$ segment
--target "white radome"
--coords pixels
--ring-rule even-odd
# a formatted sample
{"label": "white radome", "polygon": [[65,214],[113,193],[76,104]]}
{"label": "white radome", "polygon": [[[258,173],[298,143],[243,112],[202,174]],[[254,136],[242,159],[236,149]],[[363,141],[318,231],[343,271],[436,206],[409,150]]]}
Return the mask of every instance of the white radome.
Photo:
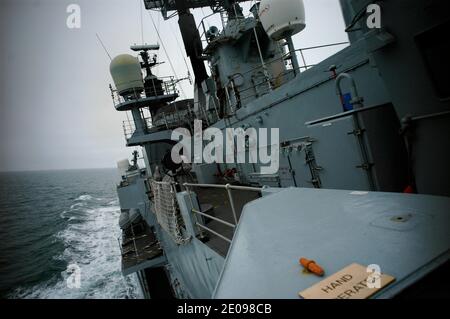
{"label": "white radome", "polygon": [[119,55],[112,60],[110,66],[110,72],[116,87],[116,88],[120,94],[124,92],[136,90],[141,92],[144,88],[142,76],[140,63],[137,58],[127,54],[123,54]]}
{"label": "white radome", "polygon": [[300,32],[306,27],[305,18],[305,10],[303,0],[262,0],[260,4],[259,14],[261,22],[267,34],[274,40],[278,41],[284,38],[291,36]]}

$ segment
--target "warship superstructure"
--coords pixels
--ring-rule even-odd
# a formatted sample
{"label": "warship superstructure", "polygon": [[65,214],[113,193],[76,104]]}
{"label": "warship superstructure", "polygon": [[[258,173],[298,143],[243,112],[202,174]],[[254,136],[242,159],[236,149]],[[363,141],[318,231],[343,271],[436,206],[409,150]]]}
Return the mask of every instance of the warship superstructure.
{"label": "warship superstructure", "polygon": [[[419,294],[415,287],[428,287],[427,293],[439,293],[439,281],[432,276],[448,276],[450,237],[450,153],[448,149],[450,132],[450,59],[450,6],[448,1],[395,0],[391,1],[340,0],[350,42],[342,50],[316,65],[307,65],[303,53],[320,47],[296,49],[291,37],[305,29],[305,7],[301,0],[272,0],[252,1],[250,12],[244,12],[240,4],[247,1],[225,0],[143,0],[147,10],[159,10],[166,20],[177,16],[184,45],[192,66],[194,99],[180,100],[177,87],[181,79],[155,76],[151,69],[160,62],[150,53],[159,49],[158,45],[131,46],[136,55],[121,54],[111,62],[111,72],[115,85],[110,87],[116,111],[131,112],[132,120],[124,123],[126,146],[142,148],[145,167],[139,168],[137,151],[131,164],[127,160],[119,163],[122,179],[117,188],[122,214],[120,220],[123,275],[137,274],[144,295],[149,298],[299,298],[298,293],[324,279],[300,271],[298,258],[304,256],[317,260],[328,276],[353,263],[379,266],[382,272],[395,277],[394,282],[373,294],[374,299]],[[279,128],[279,144],[259,140],[257,150],[279,150],[277,173],[263,173],[266,163],[261,161],[206,163],[195,160],[176,163],[170,154],[177,142],[172,138],[174,130],[179,129],[191,136],[206,128],[216,128],[226,134],[231,129]],[[205,7],[220,17],[221,26],[205,28],[204,20],[196,22],[190,10]],[[367,8],[374,3],[382,9],[382,25],[373,28],[366,22],[370,13]],[[249,136],[237,141],[233,151],[233,160],[240,156],[251,157]]]}

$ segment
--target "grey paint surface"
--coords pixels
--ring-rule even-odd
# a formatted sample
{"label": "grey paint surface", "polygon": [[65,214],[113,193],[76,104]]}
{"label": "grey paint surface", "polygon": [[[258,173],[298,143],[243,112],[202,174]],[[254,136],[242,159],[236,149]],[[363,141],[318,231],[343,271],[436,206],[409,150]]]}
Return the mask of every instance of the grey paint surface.
{"label": "grey paint surface", "polygon": [[[143,205],[148,205],[148,198],[146,195],[146,189],[143,178],[138,178],[136,182],[129,185],[125,187],[118,187],[117,191],[119,199],[121,209],[126,210],[126,209],[139,208]],[[141,210],[142,212],[146,210]]]}
{"label": "grey paint surface", "polygon": [[[191,298],[211,298],[214,289],[217,283],[220,273],[223,268],[224,258],[222,257],[195,237],[195,229],[192,223],[192,215],[190,211],[192,208],[188,194],[184,192],[177,195],[179,205],[186,227],[192,238],[186,245],[177,245],[164,230],[160,231],[159,236],[169,263],[169,270],[172,276],[179,280],[184,290],[187,291]],[[199,209],[197,206],[193,208]]]}
{"label": "grey paint surface", "polygon": [[[331,274],[354,262],[365,264],[379,264],[383,271],[396,277],[398,281],[376,297],[392,296],[405,287],[410,285],[442,262],[448,260],[449,236],[449,198],[444,198],[387,193],[353,193],[346,191],[288,189],[249,204],[242,219],[214,296],[228,298],[298,298],[298,293],[321,279],[303,274],[297,260],[301,256],[317,260]],[[354,189],[367,190],[369,186],[364,175],[356,169],[361,162],[360,150],[349,133],[354,127],[348,114],[342,115],[342,106],[336,92],[335,81],[328,68],[335,64],[338,73],[346,72],[354,78],[360,97],[364,98],[364,106],[390,106],[391,113],[378,109],[362,120],[370,160],[374,161],[375,189],[380,191],[403,190],[407,183],[397,167],[410,165],[397,150],[402,146],[398,125],[409,99],[414,115],[423,113],[414,111],[420,105],[428,105],[420,98],[429,89],[416,92],[404,78],[408,73],[395,66],[400,62],[415,74],[411,58],[418,54],[401,53],[406,47],[411,49],[411,35],[398,28],[399,43],[386,42],[378,43],[377,36],[366,34],[347,48],[265,95],[256,95],[226,121],[219,121],[213,125],[223,130],[227,125],[233,127],[273,128],[281,126],[281,142],[311,137],[317,163],[324,168],[321,174],[323,188]],[[224,261],[195,238],[188,245],[176,246],[167,234],[155,225],[169,261],[169,268],[172,278],[178,279],[191,298],[210,298]],[[434,182],[436,177],[448,174],[447,156],[437,156],[437,152],[445,153],[447,149],[441,139],[449,129],[445,119],[427,124],[419,123],[416,132],[419,138],[416,161],[432,164],[432,174],[428,174],[427,166],[421,164],[417,174],[419,190],[425,193],[446,194],[449,188]],[[222,76],[247,69],[239,55],[228,54],[246,46],[236,41],[234,50],[227,50],[228,42],[223,44],[219,55],[231,57],[225,63],[218,63]],[[292,168],[296,173],[296,184],[301,187],[311,187],[308,171],[303,157],[293,158]],[[128,145],[162,142],[168,140],[170,130],[143,136],[135,135]],[[249,165],[241,165],[239,174],[244,182],[255,170]],[[315,126],[305,123],[337,114],[339,119]],[[181,194],[178,198],[183,217],[189,221],[189,208]],[[294,182],[287,174],[279,180],[282,187],[290,187]],[[157,160],[160,154],[147,147],[150,162]],[[348,0],[346,6],[367,3],[368,0]],[[392,4],[390,15],[397,16],[402,8]],[[417,83],[430,81],[421,72],[417,72],[420,78]],[[282,159],[282,171],[288,171],[286,160]],[[348,83],[343,82],[343,94],[349,91]],[[414,1],[414,9],[421,10],[419,1]],[[434,161],[428,161],[429,154],[436,155]],[[393,158],[399,158],[400,165],[393,164]],[[192,234],[195,230],[191,227],[186,227]],[[395,29],[399,20],[393,19]],[[404,56],[405,60],[399,61],[398,56]],[[422,31],[426,24],[415,31]],[[406,89],[408,99],[403,98]],[[424,153],[424,145],[430,145]]]}
{"label": "grey paint surface", "polygon": [[[307,122],[343,113],[335,88],[335,82],[328,68],[336,64],[338,72],[348,72],[355,80],[360,96],[364,98],[364,105],[369,106],[385,105],[391,101],[381,78],[366,52],[364,41],[357,41],[350,46],[293,79],[282,86],[252,101],[237,111],[235,116],[225,121],[220,121],[213,125],[223,130],[227,127],[280,128],[280,143],[310,136],[315,140],[312,147],[318,164],[324,169],[319,172],[323,188],[344,189],[360,189],[369,190],[366,173],[355,166],[362,164],[359,148],[354,137],[347,134],[354,129],[351,118],[336,120],[332,127],[313,127],[306,125]],[[401,148],[398,139],[398,128],[386,130],[386,123],[396,116],[384,111],[375,125],[366,126],[364,121],[360,122],[371,137],[371,149],[383,150],[382,160],[378,157],[374,167],[386,167],[385,160],[398,155],[394,150]],[[295,172],[296,186],[301,187],[312,187],[310,169],[306,164],[304,152],[295,152],[290,155],[292,168]],[[388,181],[379,184],[378,191],[401,191],[404,187],[403,179],[395,174],[386,177],[386,170],[374,170],[375,179]],[[290,171],[286,154],[280,154],[280,186],[285,187],[294,186],[292,177],[282,173]],[[241,180],[250,181],[250,175],[259,172],[261,166],[259,163],[254,165],[246,164],[239,165]],[[342,86],[344,93],[349,92],[349,84],[343,81]],[[392,143],[395,147],[386,147]],[[260,186],[266,185],[260,182]],[[369,116],[373,116],[373,111]]]}
{"label": "grey paint surface", "polygon": [[[149,226],[154,227],[158,239],[164,251],[164,256],[140,264],[124,272],[124,275],[128,275],[134,272],[147,268],[158,267],[165,264],[171,276],[172,281],[178,280],[181,286],[177,287],[191,298],[210,298],[215,287],[221,271],[225,259],[195,237],[196,231],[190,211],[192,207],[187,192],[177,194],[177,198],[182,216],[185,222],[186,228],[192,238],[189,242],[184,245],[177,245],[170,236],[158,223],[154,210],[153,203],[146,198],[146,189],[143,178],[138,178],[129,185],[118,189],[118,193],[121,209],[128,209],[137,208]],[[193,197],[195,201],[195,195]]]}
{"label": "grey paint surface", "polygon": [[[391,98],[399,119],[407,117],[429,116],[450,110],[450,97],[448,93],[441,97],[438,91],[438,86],[444,86],[448,88],[448,73],[449,67],[448,58],[450,50],[446,37],[450,29],[450,1],[424,1],[398,0],[396,1],[387,1],[382,5],[383,15],[382,29],[378,32],[365,30],[363,39],[376,64]],[[413,166],[418,192],[423,194],[450,195],[450,171],[447,166],[450,159],[450,151],[443,138],[450,136],[450,117],[447,112],[446,116],[431,117],[425,120],[414,120],[409,130],[410,134],[414,136],[411,140],[414,156]],[[391,35],[396,40],[378,48],[379,38]],[[370,0],[350,0],[352,6],[357,9],[368,3]],[[444,37],[436,30],[440,28],[445,28]],[[423,38],[427,39],[422,49],[422,42]],[[439,184],[435,181],[440,178]],[[435,78],[441,71],[441,75]]]}
{"label": "grey paint surface", "polygon": [[[322,190],[290,188],[268,196],[248,204],[245,209],[225,264],[224,269],[214,294],[213,298],[299,298],[298,293],[323,279],[315,276],[302,273],[302,267],[297,263],[300,256],[315,260],[325,268],[326,275],[330,275],[355,262],[363,265],[376,264],[380,265],[382,272],[396,277],[396,282],[388,289],[394,289],[412,281],[409,276],[431,263],[436,259],[443,256],[447,259],[450,245],[450,199],[441,197],[387,193],[355,193],[339,190]],[[406,219],[410,214],[409,221],[397,222],[391,219],[400,216]]]}

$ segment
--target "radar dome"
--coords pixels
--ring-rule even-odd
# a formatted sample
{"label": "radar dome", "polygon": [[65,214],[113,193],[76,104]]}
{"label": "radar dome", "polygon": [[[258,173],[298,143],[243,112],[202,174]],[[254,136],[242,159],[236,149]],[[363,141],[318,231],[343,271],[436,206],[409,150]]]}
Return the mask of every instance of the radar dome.
{"label": "radar dome", "polygon": [[142,76],[140,63],[137,58],[127,54],[123,54],[118,56],[113,59],[110,65],[110,72],[114,82],[119,94],[121,95],[133,92],[133,91],[142,92],[144,87]]}
{"label": "radar dome", "polygon": [[266,32],[272,39],[277,41],[301,32],[305,27],[305,12],[303,0],[262,0],[260,4],[259,15],[262,24]]}

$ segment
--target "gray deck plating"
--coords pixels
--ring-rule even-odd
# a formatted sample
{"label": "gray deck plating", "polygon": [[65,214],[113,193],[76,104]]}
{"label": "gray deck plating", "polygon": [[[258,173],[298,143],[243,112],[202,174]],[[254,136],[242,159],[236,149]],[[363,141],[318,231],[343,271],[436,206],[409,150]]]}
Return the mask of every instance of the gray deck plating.
{"label": "gray deck plating", "polygon": [[[245,207],[241,219],[213,297],[218,298],[298,298],[298,293],[323,279],[312,275],[304,274],[297,260],[302,256],[315,260],[325,268],[326,275],[330,275],[355,262],[365,265],[378,264],[383,272],[396,277],[396,282],[375,297],[390,297],[449,259],[450,235],[450,199],[442,197],[388,193],[373,193],[332,190],[300,189],[291,188],[281,191],[250,203]],[[278,203],[284,203],[281,209]]]}

